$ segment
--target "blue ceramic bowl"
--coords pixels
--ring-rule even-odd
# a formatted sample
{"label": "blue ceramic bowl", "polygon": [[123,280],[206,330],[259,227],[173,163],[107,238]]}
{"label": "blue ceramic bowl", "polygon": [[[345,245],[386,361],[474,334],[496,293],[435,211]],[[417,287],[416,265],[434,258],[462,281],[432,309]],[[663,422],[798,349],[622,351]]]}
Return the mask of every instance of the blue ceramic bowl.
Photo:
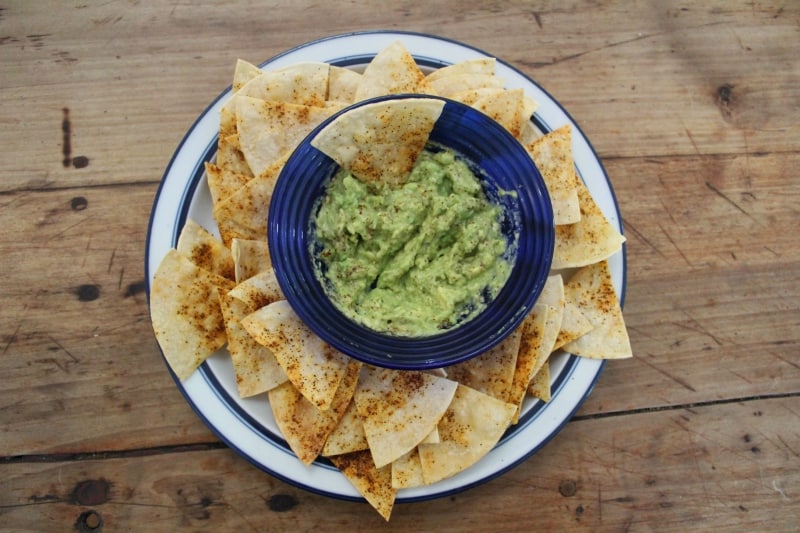
{"label": "blue ceramic bowl", "polygon": [[[554,244],[554,223],[551,203],[543,180],[531,158],[517,140],[500,125],[478,110],[448,99],[429,139],[431,143],[453,150],[467,161],[482,181],[488,197],[502,206],[504,213],[503,230],[512,246],[516,243],[514,265],[508,280],[495,299],[473,318],[435,335],[420,337],[403,337],[374,331],[352,320],[336,308],[315,274],[315,259],[312,255],[314,211],[329,182],[339,167],[332,159],[312,146],[311,141],[320,130],[342,113],[372,102],[395,98],[414,98],[420,95],[394,95],[360,102],[339,112],[315,129],[296,149],[287,162],[279,177],[271,199],[268,221],[268,238],[271,258],[278,281],[287,299],[300,318],[320,337],[335,348],[359,360],[374,365],[404,370],[437,368],[467,360],[495,346],[517,327],[529,312],[539,295],[550,270]],[[513,191],[517,194],[497,194],[497,190]]]}

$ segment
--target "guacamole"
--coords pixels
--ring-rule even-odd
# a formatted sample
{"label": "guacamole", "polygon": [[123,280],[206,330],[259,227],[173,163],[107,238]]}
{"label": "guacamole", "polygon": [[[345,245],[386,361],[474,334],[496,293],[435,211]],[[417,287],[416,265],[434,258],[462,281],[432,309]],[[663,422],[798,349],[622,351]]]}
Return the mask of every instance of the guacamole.
{"label": "guacamole", "polygon": [[318,266],[318,276],[336,305],[347,316],[377,331],[403,336],[422,336],[438,333],[474,316],[497,295],[510,274],[513,259],[508,252],[508,240],[501,230],[502,209],[488,200],[478,179],[466,164],[450,151],[432,151],[424,150],[404,184],[392,186],[379,182],[364,183],[342,169],[333,178],[314,216],[314,253]]}

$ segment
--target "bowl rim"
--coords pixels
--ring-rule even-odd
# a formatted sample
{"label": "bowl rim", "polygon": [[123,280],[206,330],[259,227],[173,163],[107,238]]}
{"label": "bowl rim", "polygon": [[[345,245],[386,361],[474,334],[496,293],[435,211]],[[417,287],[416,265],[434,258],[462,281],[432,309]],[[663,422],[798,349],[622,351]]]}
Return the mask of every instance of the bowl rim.
{"label": "bowl rim", "polygon": [[[443,96],[413,93],[401,93],[365,99],[342,108],[315,127],[291,153],[277,179],[270,204],[267,227],[267,238],[276,278],[287,301],[305,324],[324,341],[341,352],[365,363],[400,370],[428,370],[452,365],[475,357],[499,344],[519,326],[533,307],[550,272],[555,241],[555,227],[551,202],[543,177],[522,144],[501,125],[484,113],[464,103]],[[434,99],[444,101],[441,117],[456,112],[474,116],[499,138],[505,151],[528,168],[525,177],[512,173],[503,179],[514,182],[517,190],[536,197],[538,205],[530,201],[526,212],[519,201],[517,247],[522,240],[523,230],[534,231],[530,226],[534,216],[538,240],[543,238],[535,267],[522,264],[519,250],[516,254],[510,275],[499,292],[483,309],[461,324],[437,334],[424,336],[399,336],[375,331],[346,316],[333,302],[316,276],[298,276],[296,270],[299,265],[306,275],[314,260],[308,246],[310,215],[300,217],[301,225],[289,224],[284,215],[292,199],[285,197],[290,180],[297,178],[297,172],[311,167],[312,174],[319,176],[319,168],[326,168],[324,176],[312,181],[311,187],[303,187],[303,193],[313,197],[310,201],[302,200],[309,206],[318,205],[319,196],[339,167],[330,157],[311,145],[311,140],[323,129],[343,114],[364,106],[383,101],[405,99]],[[494,326],[480,338],[469,344],[463,343],[463,331],[488,316]],[[500,297],[518,292],[511,280],[526,284],[530,290],[520,306],[506,309]],[[483,166],[461,154],[471,164],[480,170],[478,177],[482,183],[496,183],[499,179]],[[299,256],[292,256],[284,246],[287,242],[295,245]],[[310,295],[323,309],[323,313],[307,301]],[[437,130],[435,125],[429,143],[449,146],[431,139]],[[368,339],[367,344],[358,339]]]}

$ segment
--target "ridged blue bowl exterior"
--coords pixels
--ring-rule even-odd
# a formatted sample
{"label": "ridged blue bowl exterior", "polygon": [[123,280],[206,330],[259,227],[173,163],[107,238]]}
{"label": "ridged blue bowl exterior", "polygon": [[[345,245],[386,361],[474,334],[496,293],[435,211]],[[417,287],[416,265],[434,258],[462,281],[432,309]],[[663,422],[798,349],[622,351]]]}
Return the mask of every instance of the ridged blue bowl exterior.
{"label": "ridged blue bowl exterior", "polygon": [[[316,275],[310,244],[313,238],[310,225],[313,210],[339,165],[311,145],[310,140],[338,114],[322,123],[299,145],[286,164],[278,180],[271,200],[268,223],[268,237],[271,257],[278,281],[287,299],[302,320],[321,338],[342,352],[367,363],[397,369],[426,369],[446,366],[474,357],[499,343],[521,323],[537,299],[550,270],[554,244],[553,212],[544,182],[531,158],[517,140],[501,126],[477,110],[457,102],[445,99],[445,105],[429,140],[459,153],[479,171],[488,195],[504,207],[507,219],[518,235],[515,265],[507,282],[496,298],[474,318],[440,334],[426,337],[401,337],[378,333],[347,318],[328,298]],[[395,98],[424,97],[419,95],[398,95],[361,102],[339,113],[372,102]],[[498,190],[512,191],[516,194],[496,194]]]}

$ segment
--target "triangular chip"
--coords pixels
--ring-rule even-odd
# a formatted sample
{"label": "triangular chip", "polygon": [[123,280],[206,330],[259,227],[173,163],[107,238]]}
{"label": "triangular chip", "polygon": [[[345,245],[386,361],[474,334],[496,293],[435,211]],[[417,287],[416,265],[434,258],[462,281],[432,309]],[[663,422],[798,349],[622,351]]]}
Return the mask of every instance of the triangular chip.
{"label": "triangular chip", "polygon": [[278,70],[262,72],[248,81],[245,85],[241,87],[237,94],[263,100],[292,103],[307,106],[324,106],[328,90],[328,77],[329,65],[321,62],[298,62]]}
{"label": "triangular chip", "polygon": [[361,80],[361,74],[355,71],[341,67],[331,66],[329,71],[327,100],[332,101],[353,103],[355,100],[355,95]]}
{"label": "triangular chip", "polygon": [[242,320],[242,325],[258,342],[271,350],[293,384],[313,405],[322,410],[329,408],[339,384],[345,373],[349,358],[326,343],[311,331],[286,301],[278,301],[260,309]]}
{"label": "triangular chip", "polygon": [[438,425],[441,441],[437,444],[422,444],[418,446],[425,482],[430,484],[452,476],[472,465],[489,452],[499,440],[511,422],[517,407],[465,386],[459,385],[451,403]]}
{"label": "triangular chip", "polygon": [[575,171],[571,141],[571,125],[566,125],[549,133],[527,145],[526,149],[533,159],[545,182],[551,201],[556,225],[572,224],[578,222],[581,216],[578,194],[578,185],[579,179]]}
{"label": "triangular chip", "polygon": [[364,424],[365,431],[376,466],[384,466],[409,451],[431,433],[448,406],[457,386],[457,382],[418,371],[401,371],[364,365],[355,394],[356,408]]}
{"label": "triangular chip", "polygon": [[253,171],[248,165],[240,146],[239,137],[237,133],[233,133],[226,136],[221,136],[218,140],[218,146],[215,163],[221,168],[231,172],[253,178]]}
{"label": "triangular chip", "polygon": [[528,387],[528,393],[532,396],[546,402],[551,401],[551,389],[550,364],[548,360],[537,373],[531,381]]}
{"label": "triangular chip", "polygon": [[341,166],[351,171],[354,176],[365,182],[382,181],[391,184],[401,184],[411,171],[430,134],[444,106],[444,100],[421,98],[410,98],[377,102],[361,106],[339,116],[318,133],[311,144],[334,160]]}
{"label": "triangular chip", "polygon": [[254,175],[258,176],[281,158],[293,151],[312,129],[337,110],[334,108],[302,105],[277,101],[269,101],[236,94],[237,106],[237,126],[240,145],[246,160]]}
{"label": "triangular chip", "polygon": [[212,163],[205,163],[207,181],[211,195],[212,201],[212,205],[216,206],[231,196],[249,182],[252,177],[247,175],[236,172]]}
{"label": "triangular chip", "polygon": [[426,76],[426,79],[429,83],[438,80],[442,78],[467,74],[473,74],[494,76],[496,61],[495,58],[472,58],[450,65],[435,70]]}
{"label": "triangular chip", "polygon": [[517,409],[513,422],[517,422],[521,413],[522,405],[529,384],[531,380],[542,366],[548,357],[558,331],[557,324],[547,340],[548,346],[544,345],[546,326],[550,308],[545,304],[537,303],[520,327],[522,340],[519,346],[519,352],[513,378],[513,384],[507,401],[516,405]]}
{"label": "triangular chip", "polygon": [[180,380],[188,378],[201,363],[226,342],[225,329],[218,298],[219,290],[227,291],[233,285],[231,281],[199,267],[175,250],[170,250],[160,263],[153,280],[150,293],[150,312],[156,338],[170,367]]}
{"label": "triangular chip", "polygon": [[238,391],[240,397],[247,397],[262,393],[286,382],[288,378],[272,352],[266,347],[256,342],[253,338],[241,325],[241,320],[254,311],[248,304],[228,294],[219,294],[220,306],[225,322],[225,328],[228,343],[227,347],[231,357]]}
{"label": "triangular chip", "polygon": [[278,283],[274,270],[270,268],[241,282],[229,292],[229,295],[238,299],[243,302],[253,311],[270,304],[284,299],[283,293]]}
{"label": "triangular chip", "polygon": [[525,115],[526,103],[523,90],[519,88],[513,89],[484,88],[476,89],[455,94],[453,98],[479,110],[497,122],[518,139],[522,130],[522,123],[530,117]]}
{"label": "triangular chip", "polygon": [[629,358],[633,355],[628,335],[623,318],[620,303],[615,291],[607,261],[601,262],[582,268],[570,279],[565,288],[569,300],[576,302],[579,309],[592,322],[593,329],[584,335],[564,346],[565,350],[580,356],[607,359]]}
{"label": "triangular chip", "polygon": [[181,231],[176,248],[181,254],[188,258],[196,265],[208,271],[231,280],[234,280],[234,264],[230,250],[221,241],[192,219],[188,219]]}
{"label": "triangular chip", "polygon": [[432,91],[426,81],[425,76],[409,52],[400,41],[395,41],[379,52],[366,67],[355,94],[354,100],[359,101],[374,97],[392,94],[411,93],[420,93],[431,94]]}
{"label": "triangular chip", "polygon": [[339,455],[368,449],[369,447],[364,429],[363,423],[356,410],[355,402],[351,401],[348,405],[338,424],[328,436],[322,451],[322,455],[326,456]]}
{"label": "triangular chip", "polygon": [[437,95],[454,99],[459,100],[459,95],[467,91],[472,91],[489,88],[499,90],[503,89],[504,80],[496,77],[492,74],[472,73],[463,73],[444,76],[429,81],[430,85]]}
{"label": "triangular chip", "polygon": [[555,243],[553,259],[551,269],[558,270],[566,268],[586,266],[606,259],[621,249],[626,238],[608,220],[604,215],[581,180],[578,180],[577,191],[581,214],[580,220],[574,224],[560,225],[555,226]]}
{"label": "triangular chip", "polygon": [[391,463],[392,483],[392,487],[397,489],[418,487],[425,485],[424,477],[418,449],[416,447]]}
{"label": "triangular chip", "polygon": [[239,91],[247,82],[261,75],[264,72],[256,66],[248,62],[241,59],[237,59],[232,84],[232,90],[234,93]]}
{"label": "triangular chip", "polygon": [[352,399],[361,365],[358,361],[350,360],[344,377],[343,377],[329,409],[321,410],[309,402],[289,381],[269,391],[269,402],[278,427],[292,450],[305,465],[310,465],[319,455],[331,431],[335,428]]}
{"label": "triangular chip", "polygon": [[279,173],[285,163],[286,157],[279,160],[257,177],[253,178],[243,187],[214,207],[213,214],[219,228],[223,242],[229,247],[234,238],[253,240],[266,240],[267,234],[267,218],[272,195]]}
{"label": "triangular chip", "polygon": [[231,252],[234,263],[235,275],[236,282],[239,283],[255,275],[272,268],[268,244],[266,240],[258,240],[234,238],[231,242]]}
{"label": "triangular chip", "polygon": [[397,490],[392,487],[391,480],[391,465],[387,465],[381,468],[376,468],[369,450],[367,450],[331,457],[330,459],[374,509],[387,521],[389,520],[396,496]]}
{"label": "triangular chip", "polygon": [[519,351],[522,334],[519,328],[510,334],[500,343],[486,352],[465,361],[446,368],[448,378],[492,396],[503,401],[513,403],[515,397],[512,393],[517,356]]}

